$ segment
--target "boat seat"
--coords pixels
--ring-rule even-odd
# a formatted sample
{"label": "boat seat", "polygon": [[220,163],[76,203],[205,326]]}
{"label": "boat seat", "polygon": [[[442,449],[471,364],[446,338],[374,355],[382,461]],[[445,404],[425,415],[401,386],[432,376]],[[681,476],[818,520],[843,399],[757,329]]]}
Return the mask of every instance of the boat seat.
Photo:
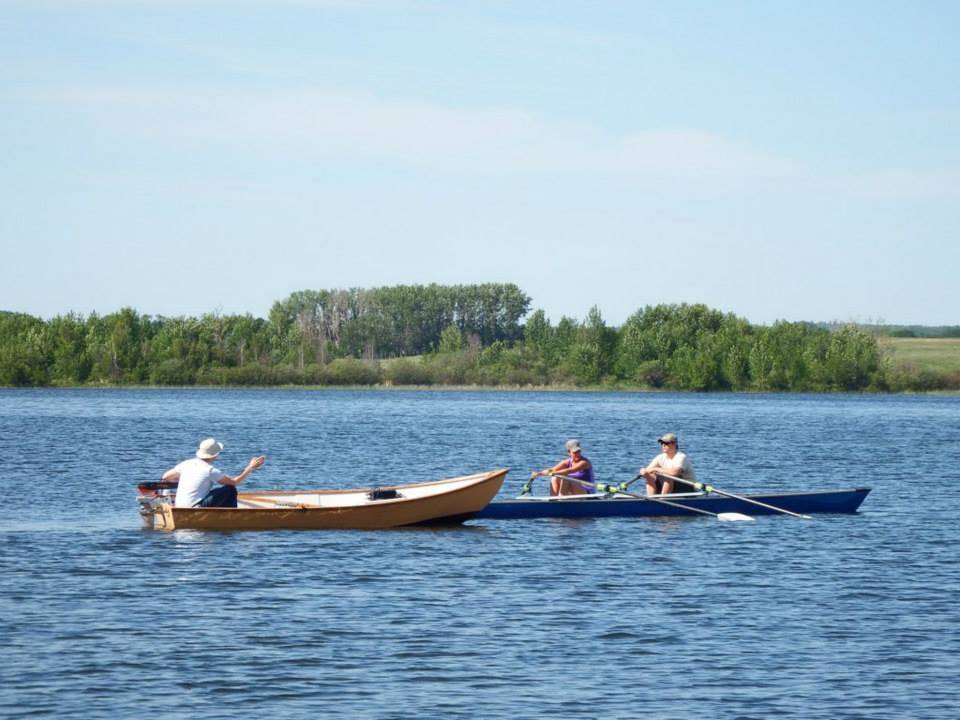
{"label": "boat seat", "polygon": [[[695,491],[692,487],[681,482],[674,482],[673,487],[670,494],[685,493],[689,493]],[[657,486],[658,494],[663,494],[662,489],[665,481],[659,478],[657,480]]]}

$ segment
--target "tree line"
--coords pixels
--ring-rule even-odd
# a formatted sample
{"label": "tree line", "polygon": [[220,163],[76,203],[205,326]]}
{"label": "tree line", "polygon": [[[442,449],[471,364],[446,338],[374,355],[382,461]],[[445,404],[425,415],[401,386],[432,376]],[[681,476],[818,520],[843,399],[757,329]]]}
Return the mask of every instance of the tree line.
{"label": "tree line", "polygon": [[296,292],[274,304],[267,319],[244,315],[207,314],[200,317],[152,317],[128,308],[106,315],[69,313],[47,321],[25,314],[0,312],[0,386],[66,386],[92,384],[209,385],[380,385],[593,386],[684,390],[835,391],[937,389],[938,383],[904,376],[883,358],[874,335],[852,325],[828,329],[811,323],[781,322],[762,327],[703,305],[665,304],[641,308],[619,327],[608,326],[595,306],[581,322],[564,316],[554,325],[540,308],[529,314],[531,299],[512,283],[454,286],[402,286]]}
{"label": "tree line", "polygon": [[422,355],[437,348],[443,329],[454,328],[477,347],[497,342],[513,344],[522,336],[521,320],[529,312],[530,298],[513,284],[493,284],[444,286],[428,285],[295,292],[272,306],[268,320],[247,315],[206,314],[200,317],[150,317],[127,307],[108,315],[68,313],[47,321],[24,314],[0,312],[0,385],[69,385],[89,383],[144,384],[271,384],[322,380],[330,363],[350,358],[372,361],[387,358]]}

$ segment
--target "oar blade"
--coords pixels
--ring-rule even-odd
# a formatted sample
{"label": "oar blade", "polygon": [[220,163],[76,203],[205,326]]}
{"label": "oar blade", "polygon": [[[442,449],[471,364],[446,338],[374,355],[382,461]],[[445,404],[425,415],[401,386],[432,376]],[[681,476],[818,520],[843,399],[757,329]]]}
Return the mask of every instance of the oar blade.
{"label": "oar blade", "polygon": [[754,521],[755,518],[744,514],[733,512],[723,512],[717,514],[717,519],[721,521]]}
{"label": "oar blade", "polygon": [[676,481],[699,490],[702,489],[708,494],[712,492],[724,496],[762,507],[781,513],[804,519],[813,519],[811,516],[782,508],[751,498],[721,490],[713,486],[666,474],[667,473],[656,473],[661,477]]}

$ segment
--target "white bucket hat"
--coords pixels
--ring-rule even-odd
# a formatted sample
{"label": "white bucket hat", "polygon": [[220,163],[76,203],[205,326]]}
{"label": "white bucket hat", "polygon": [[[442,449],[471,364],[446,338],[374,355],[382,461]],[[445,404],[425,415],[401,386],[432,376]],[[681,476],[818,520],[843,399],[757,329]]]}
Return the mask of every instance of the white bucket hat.
{"label": "white bucket hat", "polygon": [[196,452],[196,457],[202,459],[213,459],[217,457],[224,448],[223,444],[217,441],[213,438],[207,438],[201,442],[197,451]]}
{"label": "white bucket hat", "polygon": [[575,439],[571,439],[566,442],[565,446],[568,451],[581,451],[581,444],[579,440]]}

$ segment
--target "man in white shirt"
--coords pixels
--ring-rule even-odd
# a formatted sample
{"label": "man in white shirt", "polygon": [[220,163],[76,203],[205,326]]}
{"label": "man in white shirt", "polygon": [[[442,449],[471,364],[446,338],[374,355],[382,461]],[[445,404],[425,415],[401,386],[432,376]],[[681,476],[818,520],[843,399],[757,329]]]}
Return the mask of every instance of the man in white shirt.
{"label": "man in white shirt", "polygon": [[[693,467],[687,455],[678,450],[678,439],[675,433],[666,433],[658,439],[662,452],[653,459],[648,466],[640,471],[646,481],[646,495],[667,494],[673,492],[674,481],[659,474],[663,474],[682,478],[693,482],[697,481]],[[677,490],[687,490],[686,486]]]}
{"label": "man in white shirt", "polygon": [[187,459],[164,473],[162,477],[162,481],[178,481],[176,496],[175,507],[237,507],[237,493],[236,486],[265,462],[265,456],[253,457],[242,472],[236,476],[227,475],[212,464],[225,446],[213,438],[209,438],[201,442],[194,458]]}

